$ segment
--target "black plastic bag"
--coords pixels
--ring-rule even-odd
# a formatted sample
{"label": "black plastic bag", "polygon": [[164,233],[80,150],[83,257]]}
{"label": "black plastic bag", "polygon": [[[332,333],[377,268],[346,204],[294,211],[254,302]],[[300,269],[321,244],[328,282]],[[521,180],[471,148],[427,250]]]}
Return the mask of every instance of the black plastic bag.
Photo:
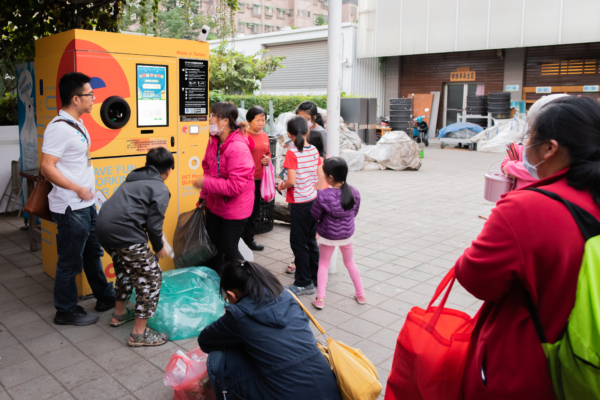
{"label": "black plastic bag", "polygon": [[217,254],[217,249],[211,242],[205,227],[203,209],[197,207],[195,210],[180,214],[174,236],[173,244],[174,254],[174,263],[176,268],[184,268],[198,266],[205,266],[207,262]]}

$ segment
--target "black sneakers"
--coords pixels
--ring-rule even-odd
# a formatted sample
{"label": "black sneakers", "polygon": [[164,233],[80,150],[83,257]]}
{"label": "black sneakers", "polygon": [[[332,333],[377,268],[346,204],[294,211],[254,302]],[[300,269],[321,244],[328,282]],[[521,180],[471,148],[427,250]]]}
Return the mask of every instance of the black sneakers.
{"label": "black sneakers", "polygon": [[82,307],[78,305],[73,312],[57,312],[53,322],[58,325],[70,325],[81,326],[93,324],[99,320],[99,315],[91,313],[87,313]]}
{"label": "black sneakers", "polygon": [[112,296],[108,298],[102,298],[98,299],[95,308],[96,311],[101,312],[107,311],[115,307],[115,300]]}
{"label": "black sneakers", "polygon": [[246,244],[251,250],[256,251],[260,251],[264,250],[264,246],[259,244],[254,241],[250,242],[245,242]]}

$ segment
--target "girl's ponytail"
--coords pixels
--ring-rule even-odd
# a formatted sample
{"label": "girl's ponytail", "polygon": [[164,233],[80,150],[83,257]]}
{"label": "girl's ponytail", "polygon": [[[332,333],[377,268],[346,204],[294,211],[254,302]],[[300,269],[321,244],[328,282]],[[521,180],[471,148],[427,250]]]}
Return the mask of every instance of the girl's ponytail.
{"label": "girl's ponytail", "polygon": [[298,151],[302,152],[304,148],[304,137],[308,132],[308,124],[305,118],[298,116],[293,118],[288,121],[287,126],[288,134],[295,136],[294,143]]}
{"label": "girl's ponytail", "polygon": [[341,201],[341,205],[344,210],[347,211],[351,209],[355,206],[355,202],[353,190],[346,182],[348,171],[348,166],[345,160],[341,157],[332,157],[325,160],[323,164],[323,171],[326,176],[331,176],[335,182],[343,182],[341,189],[342,190]]}
{"label": "girl's ponytail", "polygon": [[258,306],[264,301],[265,291],[271,295],[270,301],[276,298],[283,292],[283,286],[272,273],[263,267],[256,263],[244,261],[231,261],[223,268],[220,284],[220,292],[224,298],[226,292],[235,289],[254,300]]}
{"label": "girl's ponytail", "polygon": [[325,128],[325,125],[321,114],[317,112],[315,122],[322,127]]}
{"label": "girl's ponytail", "polygon": [[353,208],[355,204],[355,200],[354,197],[353,192],[350,186],[344,181],[344,182],[341,188],[342,192],[341,199],[341,205],[344,210],[347,211]]}

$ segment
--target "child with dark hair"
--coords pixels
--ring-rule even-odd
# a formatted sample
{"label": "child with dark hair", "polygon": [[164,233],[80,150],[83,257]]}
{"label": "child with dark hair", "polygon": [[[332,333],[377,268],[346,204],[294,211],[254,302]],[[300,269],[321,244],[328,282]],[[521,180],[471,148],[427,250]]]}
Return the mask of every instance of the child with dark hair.
{"label": "child with dark hair", "polygon": [[275,276],[257,263],[234,261],[226,265],[222,273],[220,286],[222,295],[228,304],[224,315],[201,332],[198,339],[199,347],[208,355],[207,366],[208,374],[217,399],[229,398],[242,399],[284,399],[289,400],[320,399],[336,400],[341,399],[333,372],[317,346],[306,315],[290,292],[284,289]]}
{"label": "child with dark hair", "polygon": [[283,167],[287,169],[288,177],[286,181],[280,183],[278,187],[279,191],[287,189],[287,202],[291,204],[291,219],[290,244],[295,257],[296,270],[294,284],[289,287],[297,295],[309,295],[315,293],[314,281],[316,282],[318,268],[319,252],[316,240],[316,222],[311,216],[310,211],[314,200],[317,196],[316,185],[318,181],[317,167],[322,163],[317,149],[306,141],[309,131],[305,118],[299,116],[289,120],[287,125],[288,133],[295,146],[287,151]]}
{"label": "child with dark hair", "polygon": [[330,188],[319,191],[311,211],[313,218],[318,221],[317,230],[319,236],[318,241],[320,245],[320,255],[318,273],[318,288],[317,297],[312,303],[317,309],[323,309],[326,291],[330,261],[335,247],[339,246],[342,254],[344,263],[349,273],[355,288],[354,298],[360,304],[366,304],[366,299],[359,271],[353,259],[353,247],[352,238],[355,228],[354,221],[360,206],[360,196],[357,189],[347,184],[348,165],[342,157],[333,157],[324,161],[323,168],[325,179]]}
{"label": "child with dark hair", "polygon": [[[135,319],[135,323],[128,342],[129,347],[156,346],[165,344],[169,338],[168,334],[161,334],[150,328],[146,327],[147,319],[153,317],[158,302],[162,280],[162,271],[155,257],[165,258],[168,254],[163,242],[163,221],[170,197],[170,193],[164,182],[174,168],[174,158],[167,149],[160,147],[149,150],[146,159],[146,166],[132,171],[114,194],[103,204],[97,220],[96,227],[98,238],[103,247],[112,258],[116,277],[115,311],[110,322],[111,327],[118,327]],[[135,311],[126,308],[126,303],[132,293],[132,288],[136,288],[136,304]],[[148,238],[152,246],[154,253],[149,249]]]}
{"label": "child with dark hair", "polygon": [[323,119],[321,115],[318,111],[316,104],[310,101],[306,101],[301,103],[296,110],[296,115],[300,116],[306,119],[308,126],[308,130],[315,130],[322,134],[323,148],[323,157],[325,156],[327,148],[327,133],[324,127],[324,123]]}

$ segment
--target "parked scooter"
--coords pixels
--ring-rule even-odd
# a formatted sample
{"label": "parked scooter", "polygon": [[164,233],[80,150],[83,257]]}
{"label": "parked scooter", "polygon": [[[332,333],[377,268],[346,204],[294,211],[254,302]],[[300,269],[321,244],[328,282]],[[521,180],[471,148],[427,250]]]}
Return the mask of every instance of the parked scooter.
{"label": "parked scooter", "polygon": [[425,146],[429,146],[428,135],[428,124],[423,120],[427,116],[419,116],[413,119],[415,122],[413,130],[413,139],[418,143],[424,142]]}

